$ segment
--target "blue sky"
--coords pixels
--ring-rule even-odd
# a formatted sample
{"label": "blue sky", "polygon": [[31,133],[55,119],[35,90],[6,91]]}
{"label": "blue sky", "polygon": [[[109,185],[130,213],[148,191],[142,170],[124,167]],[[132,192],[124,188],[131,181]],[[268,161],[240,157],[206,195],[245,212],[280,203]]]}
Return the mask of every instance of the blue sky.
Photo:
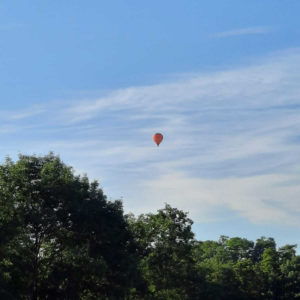
{"label": "blue sky", "polygon": [[[16,158],[18,153],[45,154],[52,150],[79,173],[87,173],[90,178],[98,179],[108,197],[114,199],[123,197],[125,212],[146,213],[161,208],[166,202],[190,213],[198,240],[217,239],[220,235],[239,236],[254,240],[262,235],[275,237],[279,245],[300,242],[298,233],[300,228],[300,72],[300,1],[229,1],[87,1],[67,1],[0,1],[0,133],[1,137],[0,156]],[[159,149],[152,143],[152,134],[159,131],[165,138]]]}

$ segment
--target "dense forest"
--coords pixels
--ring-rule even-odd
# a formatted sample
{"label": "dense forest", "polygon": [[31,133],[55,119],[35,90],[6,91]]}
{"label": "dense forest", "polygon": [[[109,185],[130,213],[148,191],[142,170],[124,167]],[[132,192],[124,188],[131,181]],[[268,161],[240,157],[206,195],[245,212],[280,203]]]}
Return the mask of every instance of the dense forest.
{"label": "dense forest", "polygon": [[221,236],[218,241],[198,241],[192,231],[192,222],[187,213],[167,205],[155,213],[144,214],[139,216],[125,215],[120,201],[108,201],[97,182],[90,182],[86,176],[76,176],[72,168],[63,163],[60,158],[50,153],[46,157],[20,155],[16,163],[8,158],[0,167],[0,299],[54,299],[87,299],[200,299],[209,300],[300,299],[300,256],[296,254],[296,245],[287,245],[277,248],[273,238],[260,237],[255,242],[239,237]]}

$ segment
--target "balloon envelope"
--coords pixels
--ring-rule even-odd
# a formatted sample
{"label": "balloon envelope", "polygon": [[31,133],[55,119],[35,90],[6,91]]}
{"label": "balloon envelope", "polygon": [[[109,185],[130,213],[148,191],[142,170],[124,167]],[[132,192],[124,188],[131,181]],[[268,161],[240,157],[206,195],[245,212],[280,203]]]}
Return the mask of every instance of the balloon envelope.
{"label": "balloon envelope", "polygon": [[153,136],[153,140],[157,145],[158,147],[159,145],[162,141],[163,139],[163,135],[160,133],[155,133]]}

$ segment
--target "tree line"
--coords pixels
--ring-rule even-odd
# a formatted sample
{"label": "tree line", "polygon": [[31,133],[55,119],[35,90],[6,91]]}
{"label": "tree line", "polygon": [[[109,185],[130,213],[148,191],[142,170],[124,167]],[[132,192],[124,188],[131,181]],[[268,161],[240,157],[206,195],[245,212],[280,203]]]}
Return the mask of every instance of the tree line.
{"label": "tree line", "polygon": [[156,299],[255,300],[300,299],[300,257],[296,252],[296,245],[287,245],[277,248],[273,238],[261,237],[254,242],[244,238],[221,236],[218,241],[200,241],[196,239],[192,230],[193,222],[186,213],[168,205],[154,213],[143,214],[137,217],[131,214],[125,215],[121,201],[108,201],[97,182],[90,182],[87,176],[75,175],[74,170],[62,162],[59,157],[51,153],[45,156],[32,156],[20,155],[16,163],[8,158],[0,167],[0,299],[62,300],[123,299]]}

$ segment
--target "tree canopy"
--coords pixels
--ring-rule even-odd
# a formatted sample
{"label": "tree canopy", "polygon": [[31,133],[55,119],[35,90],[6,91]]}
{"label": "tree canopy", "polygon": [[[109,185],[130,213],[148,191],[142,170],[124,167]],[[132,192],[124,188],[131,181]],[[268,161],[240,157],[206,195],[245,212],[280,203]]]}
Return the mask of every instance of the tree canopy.
{"label": "tree canopy", "polygon": [[20,155],[16,163],[8,158],[0,167],[0,299],[59,299],[160,299],[255,300],[300,299],[300,257],[296,252],[296,245],[287,245],[277,248],[274,238],[259,237],[255,242],[245,238],[221,236],[218,241],[200,241],[196,239],[192,230],[193,221],[189,218],[187,213],[168,205],[154,213],[143,214],[137,217],[131,214],[124,215],[121,200],[109,201],[96,181],[90,182],[87,176],[75,175],[74,170],[62,162],[59,157],[51,153],[45,156],[32,156]]}

